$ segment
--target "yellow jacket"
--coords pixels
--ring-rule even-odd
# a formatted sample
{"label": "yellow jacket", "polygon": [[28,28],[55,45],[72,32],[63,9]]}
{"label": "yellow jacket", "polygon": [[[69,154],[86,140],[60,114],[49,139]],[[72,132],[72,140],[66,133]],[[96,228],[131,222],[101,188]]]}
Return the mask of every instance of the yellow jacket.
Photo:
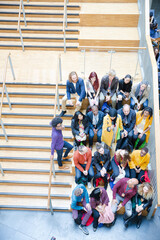
{"label": "yellow jacket", "polygon": [[147,167],[149,163],[150,159],[150,155],[148,152],[145,156],[141,157],[140,154],[141,150],[134,150],[131,155],[131,162],[130,160],[129,165],[130,169],[132,169],[136,167],[137,166],[138,166],[143,170],[145,170]]}
{"label": "yellow jacket", "polygon": [[[142,111],[138,111],[136,114],[136,125],[139,125],[141,122],[143,118],[143,115],[141,116]],[[151,126],[153,118],[153,115],[149,120],[149,115],[146,119],[146,120],[143,131],[144,131],[150,126]],[[149,130],[145,133],[146,135],[146,141],[147,143],[150,135],[150,130]]]}
{"label": "yellow jacket", "polygon": [[[104,118],[103,120],[102,133],[101,141],[105,143],[109,146],[111,146],[113,135],[113,130],[109,131],[111,132],[107,131],[108,126],[109,127],[111,127],[112,123],[111,119],[110,118],[109,114],[107,114]],[[116,121],[117,129],[115,137],[115,144],[117,141],[117,136],[119,128],[120,128],[121,132],[123,130],[123,126],[121,117],[118,113],[117,115],[117,119]]]}

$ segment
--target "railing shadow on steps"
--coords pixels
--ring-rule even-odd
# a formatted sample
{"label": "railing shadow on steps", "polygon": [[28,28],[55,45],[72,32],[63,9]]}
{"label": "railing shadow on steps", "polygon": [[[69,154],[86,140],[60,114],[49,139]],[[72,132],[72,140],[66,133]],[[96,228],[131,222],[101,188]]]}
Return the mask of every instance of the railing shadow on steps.
{"label": "railing shadow on steps", "polygon": [[26,27],[27,27],[27,23],[25,15],[24,5],[23,0],[20,0],[19,7],[18,23],[17,31],[19,31],[21,41],[22,49],[24,52],[24,47],[23,38],[21,30],[20,22],[21,16],[21,10],[22,8],[23,15],[25,26]]}
{"label": "railing shadow on steps", "polygon": [[[61,63],[61,55],[59,54],[57,61],[56,84],[55,100],[54,109],[54,117],[56,117],[57,105],[58,107],[58,111],[60,110],[59,95],[59,90],[58,85],[60,81],[62,81]],[[56,178],[55,172],[54,161],[54,154],[53,152],[53,157],[50,157],[50,169],[49,178],[48,195],[48,201],[47,208],[50,209],[52,216],[53,214],[53,210],[51,196],[50,197],[51,193],[51,188],[52,174],[53,172],[53,177]]]}

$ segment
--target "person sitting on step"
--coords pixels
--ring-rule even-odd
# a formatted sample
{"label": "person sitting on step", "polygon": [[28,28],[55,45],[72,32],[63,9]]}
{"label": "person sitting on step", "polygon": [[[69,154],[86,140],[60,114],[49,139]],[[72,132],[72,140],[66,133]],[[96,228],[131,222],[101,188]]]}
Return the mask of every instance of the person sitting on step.
{"label": "person sitting on step", "polygon": [[115,108],[116,106],[116,94],[118,83],[118,77],[117,79],[115,70],[110,70],[108,74],[108,75],[103,76],[102,81],[101,79],[100,96],[100,109],[101,109],[104,102],[104,101],[110,103],[111,101],[112,107]]}
{"label": "person sitting on step", "polygon": [[131,158],[128,151],[123,149],[120,149],[116,151],[114,157],[112,159],[111,164],[113,172],[111,176],[112,181],[115,180],[114,183],[118,181],[119,180],[124,177],[129,178],[130,178],[130,170],[128,164],[130,162]]}
{"label": "person sitting on step", "polygon": [[99,97],[100,85],[98,77],[96,73],[97,72],[91,72],[88,79],[86,83],[87,95],[89,102],[89,107],[91,107],[95,105],[97,105],[98,107],[99,103]]}
{"label": "person sitting on step", "polygon": [[131,178],[136,178],[140,181],[144,181],[144,177],[145,171],[146,170],[150,160],[150,155],[148,151],[148,149],[149,148],[145,147],[140,150],[134,150],[131,155],[131,161],[129,163]]}
{"label": "person sitting on step", "polygon": [[87,113],[87,117],[89,121],[89,147],[92,148],[93,143],[93,139],[96,134],[97,137],[97,141],[100,142],[101,142],[101,138],[102,132],[103,121],[104,113],[100,111],[98,111],[98,106],[94,105],[93,107],[92,105],[92,111],[91,111]]}
{"label": "person sitting on step", "polygon": [[136,227],[139,229],[142,222],[142,211],[146,209],[147,209],[148,212],[152,204],[154,192],[153,187],[151,184],[152,183],[145,182],[141,184],[139,184],[137,188],[138,188],[137,193],[133,199],[132,204],[133,211],[132,216],[125,220],[125,227],[127,228],[130,223],[135,222],[136,222]]}
{"label": "person sitting on step", "polygon": [[81,180],[82,176],[85,178],[88,185],[88,188],[90,188],[92,187],[91,182],[91,180],[94,176],[94,172],[92,164],[92,154],[91,149],[83,145],[80,145],[76,151],[74,153],[73,158],[75,166],[75,174],[76,174],[75,178],[75,182],[78,184]]}
{"label": "person sitting on step", "polygon": [[[132,204],[131,200],[133,196],[137,193],[137,186],[139,182],[138,181],[136,178],[130,178],[132,179],[126,178],[122,178],[114,185],[113,189],[113,193],[112,208],[113,213],[117,213],[115,212],[118,211],[123,207],[125,207],[125,212],[124,219],[126,219],[132,215]],[[120,203],[121,202],[123,203]]]}
{"label": "person sitting on step", "polygon": [[136,109],[138,111],[143,109],[148,106],[148,99],[150,91],[150,86],[147,81],[144,80],[139,83],[134,84],[132,88],[131,95],[131,103],[130,105],[132,109]]}
{"label": "person sitting on step", "polygon": [[[89,232],[87,228],[86,229],[86,224],[88,220],[92,213],[92,210],[89,201],[89,196],[87,190],[83,184],[80,184],[76,186],[72,193],[71,207],[72,209],[72,216],[76,224],[78,224],[80,229],[82,230],[84,234],[89,235]],[[82,219],[81,221],[84,210],[86,213],[84,217],[83,220]]]}
{"label": "person sitting on step", "polygon": [[59,169],[67,169],[70,167],[63,165],[62,166],[62,162],[63,148],[66,148],[65,155],[64,153],[63,159],[68,159],[72,157],[72,155],[68,155],[71,150],[72,150],[73,146],[69,143],[68,142],[63,140],[63,136],[62,131],[64,128],[64,126],[62,124],[63,120],[61,118],[57,117],[55,117],[51,122],[52,130],[52,134],[51,151],[51,160],[53,160],[54,149],[55,150],[56,150],[58,158],[57,158]]}
{"label": "person sitting on step", "polygon": [[[136,113],[136,122],[135,126],[133,130],[133,135],[132,139],[133,147],[135,147],[135,149],[139,149],[144,142],[148,143],[149,138],[150,134],[150,131],[153,119],[153,112],[152,108],[148,107],[147,107],[142,111],[140,111]],[[136,142],[138,139],[138,143]]]}
{"label": "person sitting on step", "polygon": [[127,74],[124,78],[119,81],[119,85],[117,101],[118,101],[117,105],[117,109],[123,108],[122,107],[122,101],[125,100],[125,102],[129,100],[130,98],[131,91],[132,85],[132,79],[131,75]]}
{"label": "person sitting on step", "polygon": [[110,151],[108,149],[104,148],[104,143],[101,143],[97,142],[96,145],[96,150],[97,150],[94,154],[94,163],[93,163],[96,169],[96,175],[94,176],[93,185],[95,188],[96,186],[96,179],[101,178],[104,180],[104,188],[107,189],[108,181],[108,175],[107,173],[111,157],[110,156]]}
{"label": "person sitting on step", "polygon": [[72,119],[71,124],[72,133],[75,138],[75,141],[76,147],[80,145],[81,144],[86,145],[87,136],[89,131],[89,124],[87,116],[82,113],[83,112],[77,111],[74,115]]}
{"label": "person sitting on step", "polygon": [[119,145],[119,148],[122,149],[126,149],[130,152],[134,151],[133,150],[132,138],[133,136],[133,128],[135,127],[136,119],[136,113],[133,109],[132,110],[128,104],[123,105],[123,108],[120,109],[116,112],[121,116],[123,125],[124,133],[124,138],[121,138]]}
{"label": "person sitting on step", "polygon": [[72,98],[76,99],[76,105],[75,112],[80,110],[82,105],[82,101],[85,97],[86,96],[84,80],[82,78],[78,77],[77,73],[73,71],[69,75],[69,80],[67,80],[66,87],[66,94],[62,99],[62,111],[59,116],[62,117],[66,112],[66,105],[67,99],[69,105],[73,106],[73,103],[71,99]]}

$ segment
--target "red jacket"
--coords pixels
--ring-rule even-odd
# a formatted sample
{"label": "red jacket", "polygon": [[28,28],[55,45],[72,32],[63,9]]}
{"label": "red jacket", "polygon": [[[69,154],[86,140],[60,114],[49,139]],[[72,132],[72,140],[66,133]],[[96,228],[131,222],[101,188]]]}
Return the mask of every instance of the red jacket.
{"label": "red jacket", "polygon": [[136,186],[133,188],[129,190],[126,190],[127,186],[127,181],[130,179],[128,178],[123,178],[121,179],[117,182],[113,188],[113,199],[116,199],[116,193],[120,195],[122,197],[123,197],[122,194],[125,194],[124,199],[122,203],[122,207],[123,206],[137,193],[137,186]]}
{"label": "red jacket", "polygon": [[[90,167],[92,158],[92,153],[89,147],[87,152],[88,153],[86,153],[83,155],[80,154],[78,150],[75,151],[73,157],[74,163],[77,168],[82,172],[85,170],[87,170],[88,171]],[[80,165],[84,165],[82,164],[86,164],[86,166],[84,170],[83,167]]]}

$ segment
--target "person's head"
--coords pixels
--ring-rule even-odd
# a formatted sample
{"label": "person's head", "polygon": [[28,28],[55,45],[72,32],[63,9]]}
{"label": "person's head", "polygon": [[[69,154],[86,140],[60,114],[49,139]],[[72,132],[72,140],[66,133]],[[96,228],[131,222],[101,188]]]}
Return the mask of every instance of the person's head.
{"label": "person's head", "polygon": [[101,191],[100,188],[96,188],[91,192],[90,197],[93,198],[98,201],[100,200]]}
{"label": "person's head", "polygon": [[138,193],[142,196],[146,198],[144,199],[148,199],[146,200],[151,199],[153,198],[154,190],[152,184],[148,182],[144,182],[144,183],[138,185]]}
{"label": "person's head", "polygon": [[124,104],[123,107],[123,112],[125,116],[128,116],[130,112],[130,105],[126,104]]}
{"label": "person's head", "polygon": [[154,49],[154,53],[156,56],[159,52],[159,50],[156,46]]}
{"label": "person's head", "polygon": [[76,188],[74,191],[74,195],[78,197],[82,195],[83,191],[83,189],[81,188]]}
{"label": "person's head", "polygon": [[110,118],[112,121],[116,120],[117,116],[117,110],[113,108],[110,108],[109,113]]}
{"label": "person's head", "polygon": [[53,118],[53,119],[51,123],[52,127],[56,128],[58,130],[62,130],[63,127],[62,122],[63,122],[62,118],[58,117],[57,117]]}
{"label": "person's head", "polygon": [[148,153],[148,149],[149,148],[145,147],[141,149],[140,156],[143,157]]}
{"label": "person's head", "polygon": [[127,183],[129,184],[127,185],[131,188],[133,188],[137,185],[138,185],[139,182],[138,179],[134,178],[130,178],[132,179],[129,179]]}
{"label": "person's head", "polygon": [[116,73],[115,70],[111,69],[108,74],[109,78],[110,82],[111,81],[116,77]]}
{"label": "person's head", "polygon": [[152,116],[153,115],[153,111],[151,107],[145,107],[143,111],[142,112],[141,116],[145,117],[146,119],[149,115],[149,120]]}
{"label": "person's head", "polygon": [[76,111],[73,117],[73,118],[75,121],[76,122],[80,121],[78,120],[82,121],[85,117],[85,116],[82,112],[78,111]]}
{"label": "person's head", "polygon": [[124,83],[127,84],[132,80],[132,79],[131,75],[127,74],[124,78]]}
{"label": "person's head", "polygon": [[141,91],[143,91],[147,88],[148,84],[148,82],[144,80],[140,83],[140,87]]}
{"label": "person's head", "polygon": [[104,153],[104,144],[102,143],[96,142],[96,149],[99,153],[103,155]]}
{"label": "person's head", "polygon": [[83,155],[88,152],[88,148],[86,146],[82,145],[81,144],[78,148],[79,153],[82,155]]}
{"label": "person's head", "polygon": [[126,150],[124,149],[120,151],[120,154],[123,158],[123,164],[125,164],[130,161],[131,161],[131,158],[129,152]]}
{"label": "person's head", "polygon": [[72,71],[69,75],[68,80],[69,78],[69,82],[71,82],[76,83],[78,80],[78,76],[76,72],[74,71]]}
{"label": "person's head", "polygon": [[98,112],[98,106],[94,105],[93,107],[92,105],[92,111],[95,116],[97,116]]}
{"label": "person's head", "polygon": [[99,80],[97,75],[96,72],[91,72],[89,76],[89,80],[91,83],[94,89],[97,91],[99,87]]}

